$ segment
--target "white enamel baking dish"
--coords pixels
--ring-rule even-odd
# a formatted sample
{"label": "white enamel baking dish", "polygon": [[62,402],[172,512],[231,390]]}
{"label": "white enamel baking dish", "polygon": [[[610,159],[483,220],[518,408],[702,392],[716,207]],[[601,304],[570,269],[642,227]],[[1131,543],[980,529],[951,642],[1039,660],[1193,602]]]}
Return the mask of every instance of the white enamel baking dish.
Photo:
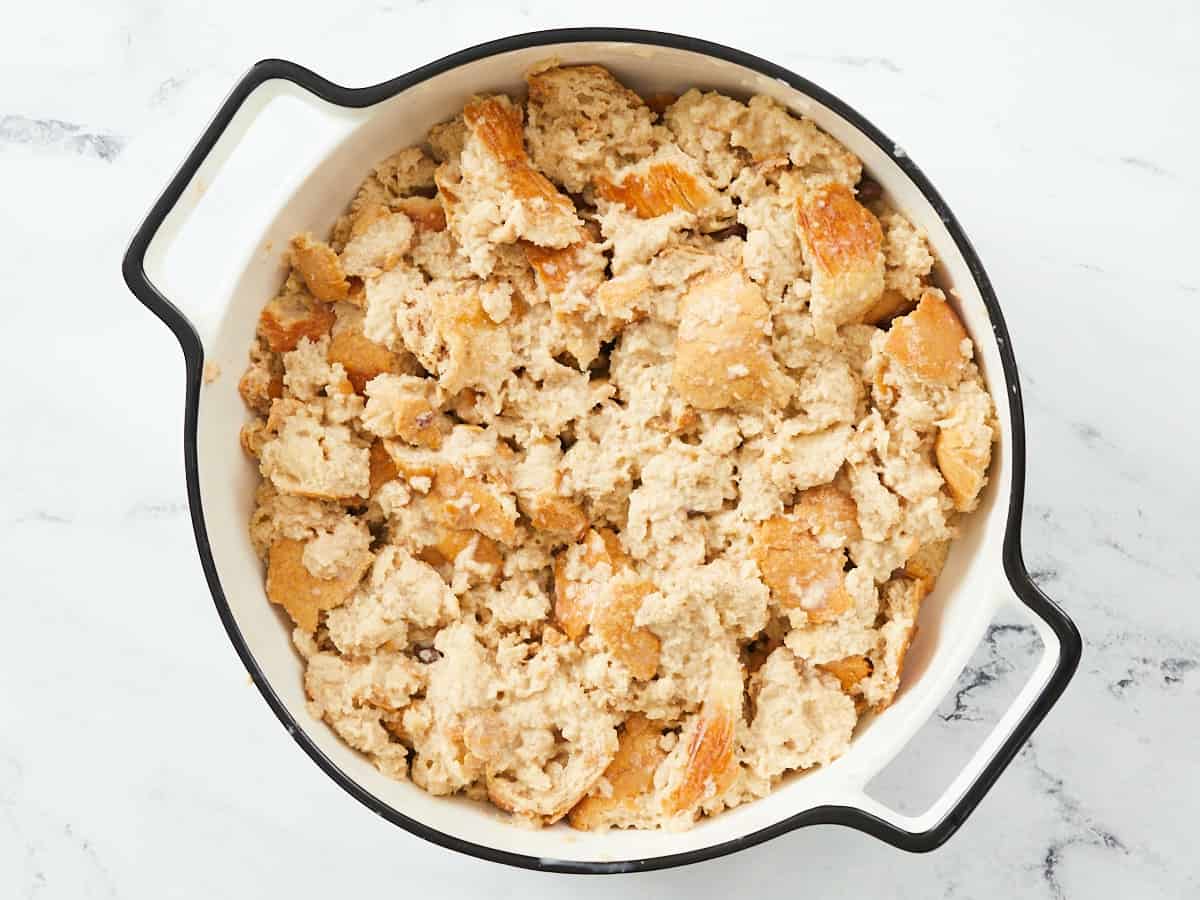
{"label": "white enamel baking dish", "polygon": [[[1081,639],[1068,618],[1033,585],[1020,556],[1025,434],[1017,372],[1001,311],[979,260],[944,202],[911,160],[858,113],[802,77],[743,52],[685,37],[624,29],[573,29],[515,36],[469,49],[379,85],[358,89],[341,88],[294,64],[274,59],[258,63],[237,85],[136,234],[124,260],[124,276],[133,293],[169,326],[183,347],[186,364],[185,454],[188,494],[198,547],[215,604],[229,636],[269,706],[316,765],[360,802],[403,828],[444,846],[500,862],[553,871],[584,872],[634,871],[682,864],[728,853],[805,825],[830,822],[854,827],[907,850],[926,851],[943,843],[971,812],[1064,689],[1078,663]],[[918,636],[908,655],[904,685],[893,707],[863,725],[848,752],[830,766],[793,778],[768,797],[678,833],[578,833],[562,825],[536,832],[512,826],[496,810],[470,801],[435,798],[408,783],[391,781],[306,712],[300,667],[283,615],[265,599],[262,567],[246,535],[257,473],[238,446],[238,431],[247,416],[236,390],[260,309],[284,276],[279,253],[293,232],[327,230],[371,165],[398,148],[421,140],[429,126],[452,115],[474,91],[522,91],[524,70],[552,55],[567,63],[600,63],[640,92],[709,88],[740,97],[764,93],[810,118],[860,156],[868,172],[910,218],[927,232],[940,261],[938,275],[977,344],[979,362],[995,398],[1002,434],[981,508],[968,519],[935,591],[925,603]],[[972,759],[923,815],[903,816],[866,795],[865,785],[897,755],[950,689],[994,616],[1006,604],[1029,618],[1045,648],[1029,681]]]}

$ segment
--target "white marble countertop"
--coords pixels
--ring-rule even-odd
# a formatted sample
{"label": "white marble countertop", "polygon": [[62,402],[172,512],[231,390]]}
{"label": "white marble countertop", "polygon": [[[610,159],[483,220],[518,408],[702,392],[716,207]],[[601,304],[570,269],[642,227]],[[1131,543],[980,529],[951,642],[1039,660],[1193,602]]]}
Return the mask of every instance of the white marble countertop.
{"label": "white marble countertop", "polygon": [[[0,681],[0,896],[18,898],[424,895],[725,897],[746,896],[1177,898],[1200,895],[1200,868],[1191,829],[1200,813],[1200,557],[1196,545],[1198,406],[1195,387],[1200,295],[1194,219],[1200,196],[1197,172],[1200,9],[1188,3],[1093,4],[991,3],[986,14],[972,4],[688,4],[611,2],[577,20],[564,4],[534,0],[505,4],[355,0],[302,10],[300,3],[92,4],[50,1],[8,10],[0,95],[0,268],[6,308],[0,471],[5,622]],[[1074,616],[1086,639],[1085,659],[1065,697],[958,835],[936,854],[910,857],[851,830],[812,827],[718,862],[617,880],[547,876],[490,865],[428,845],[368,813],[312,768],[249,685],[214,613],[197,559],[185,505],[181,443],[182,362],[173,338],[124,289],[118,262],[132,229],[234,79],[261,56],[291,57],[344,84],[372,83],[479,40],[539,28],[600,20],[712,37],[790,66],[853,104],[908,150],[949,200],[984,258],[1005,310],[1023,377],[1030,443],[1024,552],[1038,582]],[[907,796],[942,785],[1031,656],[1027,633],[997,627],[887,791]]]}

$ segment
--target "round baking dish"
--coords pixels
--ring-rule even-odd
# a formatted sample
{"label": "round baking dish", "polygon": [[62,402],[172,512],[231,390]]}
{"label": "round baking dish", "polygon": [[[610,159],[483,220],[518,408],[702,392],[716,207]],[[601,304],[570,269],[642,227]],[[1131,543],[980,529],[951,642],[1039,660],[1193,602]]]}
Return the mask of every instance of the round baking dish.
{"label": "round baking dish", "polygon": [[[351,795],[380,816],[437,844],[490,860],[551,871],[601,873],[661,868],[720,856],[806,825],[832,822],[858,829],[908,851],[927,851],[940,845],[961,825],[1062,692],[1077,666],[1082,645],[1072,622],[1030,581],[1020,553],[1025,441],[1018,373],[999,305],[978,257],[947,206],[914,163],[861,115],[809,81],[772,63],[720,45],[680,36],[628,29],[588,28],[522,34],[468,49],[381,84],[359,89],[340,87],[289,61],[266,60],[253,67],[232,92],[136,233],[124,259],[123,274],[133,294],[173,330],[186,361],[185,458],[188,497],[200,556],[218,613],[237,651],[269,706],[312,760]],[[547,57],[606,65],[625,83],[643,92],[705,87],[743,98],[762,92],[812,119],[854,152],[899,208],[926,231],[939,259],[937,274],[976,343],[978,360],[995,400],[1002,434],[981,508],[966,520],[937,588],[923,606],[920,631],[908,655],[905,683],[893,706],[862,725],[847,754],[829,766],[789,779],[767,798],[701,822],[692,831],[580,833],[561,825],[537,832],[513,827],[496,810],[465,800],[432,797],[410,783],[389,780],[306,712],[300,664],[282,614],[265,599],[261,567],[246,533],[257,474],[238,448],[238,432],[247,415],[235,390],[260,308],[284,275],[279,253],[292,233],[327,229],[368,167],[460,109],[468,95],[484,90],[521,92],[523,71]],[[929,809],[919,816],[903,816],[868,796],[864,788],[924,723],[954,682],[994,615],[1007,604],[1027,617],[1041,638],[1045,652],[1026,685],[980,749]]]}

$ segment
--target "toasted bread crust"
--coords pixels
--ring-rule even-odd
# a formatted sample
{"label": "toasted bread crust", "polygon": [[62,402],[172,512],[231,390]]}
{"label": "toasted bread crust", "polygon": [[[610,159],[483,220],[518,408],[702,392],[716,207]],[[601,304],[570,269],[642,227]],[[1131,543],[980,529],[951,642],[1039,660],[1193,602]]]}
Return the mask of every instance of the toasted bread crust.
{"label": "toasted bread crust", "polygon": [[963,351],[964,341],[969,342],[968,335],[957,315],[940,294],[932,291],[924,293],[915,311],[894,321],[883,350],[893,361],[926,380],[941,384],[952,384],[961,379],[967,360]]}

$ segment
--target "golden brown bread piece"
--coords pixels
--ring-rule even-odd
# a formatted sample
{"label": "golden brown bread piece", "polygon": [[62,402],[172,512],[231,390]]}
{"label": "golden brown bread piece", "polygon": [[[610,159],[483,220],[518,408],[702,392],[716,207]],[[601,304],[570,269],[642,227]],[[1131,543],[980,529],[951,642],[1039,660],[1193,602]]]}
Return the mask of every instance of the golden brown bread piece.
{"label": "golden brown bread piece", "polygon": [[641,806],[645,806],[652,791],[655,772],[666,755],[660,744],[662,733],[660,726],[640,713],[635,713],[626,720],[619,738],[618,750],[603,774],[609,788],[608,792],[594,792],[579,802],[569,813],[569,825],[580,830],[594,830],[605,827],[615,818],[633,817]]}
{"label": "golden brown bread piece", "polygon": [[645,97],[644,102],[656,115],[660,116],[673,104],[679,99],[679,95],[669,92],[655,92]]}
{"label": "golden brown bread piece", "polygon": [[878,300],[864,313],[862,321],[867,324],[883,326],[899,315],[909,312],[914,308],[914,303],[897,290],[885,289],[880,295]]}
{"label": "golden brown bread piece", "polygon": [[811,623],[832,622],[850,608],[851,599],[845,588],[844,568],[846,560],[845,552],[839,548],[832,549],[822,546],[806,524],[786,516],[775,516],[761,523],[755,536],[754,556],[764,581],[771,590],[772,596],[784,609],[803,609]]}
{"label": "golden brown bread piece", "polygon": [[417,196],[403,198],[394,202],[393,206],[408,216],[418,231],[437,232],[445,231],[446,225],[445,211],[438,199]]}
{"label": "golden brown bread piece", "polygon": [[974,508],[978,497],[986,481],[986,472],[990,462],[991,445],[990,436],[981,438],[970,428],[949,426],[939,429],[934,447],[937,464],[945,480],[947,488],[958,511],[968,511]]}
{"label": "golden brown bread piece", "polygon": [[509,189],[521,200],[537,200],[539,209],[546,216],[569,217],[573,225],[575,218],[574,206],[570,199],[559,192],[549,180],[532,166],[525,150],[520,109],[504,96],[481,98],[464,107],[463,117],[468,129],[476,136],[501,166]]}
{"label": "golden brown bread piece", "polygon": [[797,498],[792,510],[795,519],[806,527],[828,547],[843,547],[859,535],[858,514],[857,504],[849,494],[832,484],[824,484],[805,490]]}
{"label": "golden brown bread piece", "polygon": [[853,693],[861,681],[869,677],[873,670],[873,665],[867,656],[855,655],[825,663],[819,664],[817,668],[834,676],[839,682],[844,692]]}
{"label": "golden brown bread piece", "polygon": [[399,474],[396,464],[386,449],[382,440],[376,439],[369,447],[369,491],[372,498],[382,485],[395,479]]}
{"label": "golden brown bread piece", "polygon": [[569,498],[554,494],[544,493],[534,498],[529,504],[523,504],[525,511],[534,527],[542,531],[562,534],[573,540],[578,540],[588,528],[589,518],[581,506]]}
{"label": "golden brown bread piece", "polygon": [[914,311],[894,321],[884,347],[884,352],[895,362],[924,380],[951,386],[961,380],[967,362],[962,343],[970,339],[957,315],[938,291],[926,291]]}
{"label": "golden brown bread piece", "polygon": [[367,382],[381,374],[402,371],[402,359],[386,347],[365,337],[360,331],[345,330],[333,334],[327,352],[327,360],[331,363],[340,363],[345,369],[347,376],[357,393],[363,394]]}
{"label": "golden brown bread piece", "polygon": [[493,570],[492,578],[499,577],[503,563],[503,556],[496,542],[478,532],[439,527],[434,543],[422,550],[420,558],[431,565],[438,566],[454,562],[460,554],[474,543],[471,559],[477,564]]}
{"label": "golden brown bread piece", "polygon": [[293,266],[314,298],[328,302],[352,299],[350,286],[337,255],[331,247],[324,242],[315,240],[309,233],[296,235],[292,240],[290,256]]}
{"label": "golden brown bread piece", "polygon": [[441,382],[446,393],[453,394],[468,386],[486,384],[497,377],[499,366],[507,361],[507,334],[490,319],[483,307],[477,291],[464,290],[447,298],[435,307],[434,314],[438,328],[447,348],[445,368],[441,371]]}
{"label": "golden brown bread piece", "polygon": [[315,300],[312,296],[289,280],[283,291],[264,306],[259,318],[258,333],[265,341],[272,352],[279,353],[295,350],[301,339],[307,338],[315,342],[321,337],[329,333],[335,321],[334,311],[329,304]]}
{"label": "golden brown bread piece", "polygon": [[279,538],[271,545],[268,552],[266,592],[271,602],[282,606],[298,627],[310,633],[316,629],[320,612],[338,607],[345,602],[358,584],[370,563],[369,554],[336,578],[328,579],[315,578],[304,565],[303,558],[306,542],[284,538]]}
{"label": "golden brown bread piece", "polygon": [[949,552],[950,540],[944,540],[925,544],[905,562],[904,573],[922,585],[924,595],[928,595],[932,591],[943,568]]}
{"label": "golden brown bread piece", "polygon": [[250,352],[250,364],[238,382],[238,391],[248,409],[262,416],[269,414],[272,401],[283,396],[283,368],[279,355],[262,346],[260,342],[256,342]]}
{"label": "golden brown bread piece", "polygon": [[797,220],[803,247],[812,270],[812,293],[810,304],[818,337],[828,341],[839,325],[862,321],[883,293],[885,264],[882,229],[878,220],[856,200],[850,187],[837,182],[830,182],[803,193],[797,204]]}
{"label": "golden brown bread piece", "polygon": [[658,590],[650,581],[626,577],[613,582],[599,604],[592,611],[592,628],[612,655],[629,668],[635,679],[646,681],[653,677],[657,670],[661,646],[659,638],[647,628],[635,626],[635,617],[645,598]]}
{"label": "golden brown bread piece", "polygon": [[687,739],[686,760],[682,778],[664,801],[664,809],[668,816],[694,810],[701,804],[719,798],[728,790],[737,774],[737,767],[735,754],[737,725],[741,718],[743,690],[741,667],[736,658],[721,656],[714,664],[708,695],[697,715],[695,728]]}
{"label": "golden brown bread piece", "polygon": [[713,201],[714,192],[711,186],[673,162],[651,164],[645,174],[629,173],[619,184],[600,176],[595,181],[595,189],[598,196],[606,200],[622,204],[636,213],[639,218],[654,218],[675,210],[697,212]]}
{"label": "golden brown bread piece", "polygon": [[500,486],[487,483],[479,478],[465,475],[447,464],[438,467],[433,487],[433,493],[439,501],[439,519],[445,527],[457,530],[473,530],[505,544],[514,544],[517,535],[516,524],[517,516],[515,502],[510,494]]}
{"label": "golden brown bread piece", "polygon": [[580,569],[590,578],[594,570],[601,569],[609,579],[628,568],[628,559],[614,531],[604,528],[588,531],[581,541],[557,556],[554,565],[554,618],[568,637],[577,642],[587,633],[592,622],[595,592],[588,590],[584,582],[571,580],[568,576],[568,555],[577,558]]}
{"label": "golden brown bread piece", "polygon": [[547,295],[561,294],[573,283],[577,284],[579,289],[590,295],[604,280],[604,268],[602,256],[599,266],[594,265],[588,245],[597,244],[596,238],[587,228],[580,228],[579,241],[564,248],[542,247],[529,242],[522,242],[522,248],[528,262],[533,269],[537,283]]}

